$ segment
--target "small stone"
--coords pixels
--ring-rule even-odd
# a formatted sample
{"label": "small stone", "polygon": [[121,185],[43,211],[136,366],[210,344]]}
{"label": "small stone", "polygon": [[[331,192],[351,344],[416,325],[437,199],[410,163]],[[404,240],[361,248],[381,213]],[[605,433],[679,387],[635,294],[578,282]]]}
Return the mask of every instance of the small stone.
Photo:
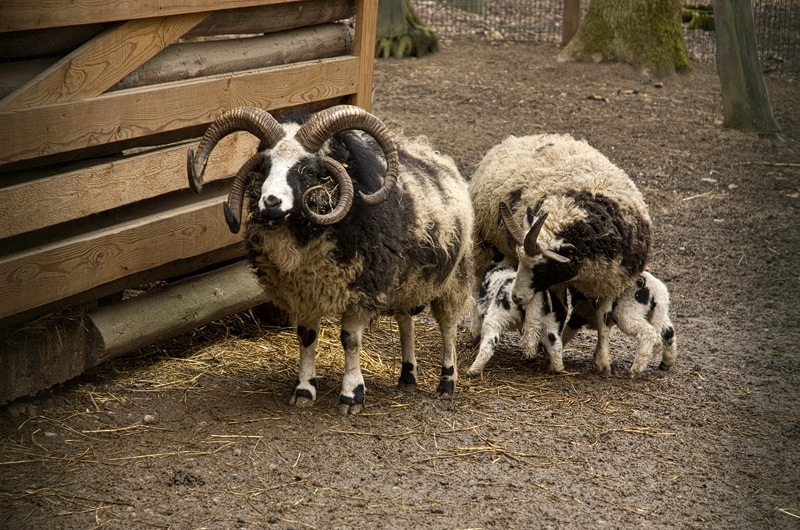
{"label": "small stone", "polygon": [[708,178],[704,178],[700,179],[701,181],[702,182],[710,184],[716,184],[719,182],[715,179],[711,178],[706,177]]}
{"label": "small stone", "polygon": [[146,424],[155,424],[157,421],[155,415],[149,414],[145,414],[143,418],[143,422]]}

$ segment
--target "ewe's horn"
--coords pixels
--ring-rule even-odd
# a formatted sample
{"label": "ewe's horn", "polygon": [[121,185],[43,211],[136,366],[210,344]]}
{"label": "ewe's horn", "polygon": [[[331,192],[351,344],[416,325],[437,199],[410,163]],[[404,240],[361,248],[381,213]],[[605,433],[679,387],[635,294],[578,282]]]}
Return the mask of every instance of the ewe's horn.
{"label": "ewe's horn", "polygon": [[259,150],[270,148],[285,136],[285,132],[279,123],[266,111],[253,107],[239,107],[223,114],[210,125],[200,142],[196,156],[193,148],[189,149],[187,155],[187,166],[190,186],[192,190],[199,193],[202,189],[204,173],[209,156],[214,148],[222,138],[234,132],[241,131],[247,131],[259,138],[261,143]]}
{"label": "ewe's horn", "polygon": [[524,231],[514,218],[508,205],[504,202],[500,202],[499,207],[501,217],[510,233],[518,245],[523,245],[524,235]]}
{"label": "ewe's horn", "polygon": [[324,110],[312,116],[296,133],[295,137],[302,146],[312,153],[319,150],[325,142],[339,132],[352,129],[365,131],[376,140],[384,153],[387,165],[387,171],[383,186],[372,194],[361,193],[362,200],[369,205],[377,205],[386,200],[395,186],[399,171],[399,157],[397,147],[387,127],[377,117],[358,107],[347,105],[339,105]]}

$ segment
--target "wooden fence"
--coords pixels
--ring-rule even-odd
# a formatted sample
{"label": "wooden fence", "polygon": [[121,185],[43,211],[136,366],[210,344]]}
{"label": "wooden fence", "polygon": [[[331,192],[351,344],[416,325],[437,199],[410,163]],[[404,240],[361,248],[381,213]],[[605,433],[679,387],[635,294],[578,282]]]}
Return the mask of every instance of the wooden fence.
{"label": "wooden fence", "polygon": [[[300,109],[312,110],[344,102],[370,108],[377,0],[196,0],[190,2],[51,0],[6,0],[0,4],[0,329],[0,403],[42,389],[74,376],[110,357],[259,303],[261,294],[239,261],[244,253],[241,236],[229,233],[221,207],[233,174],[256,147],[256,140],[243,132],[230,136],[214,151],[202,196],[187,190],[186,151],[212,120],[231,108],[250,104],[279,114]],[[122,300],[125,290],[181,277],[187,278],[143,296]],[[153,318],[154,299],[164,309]]]}

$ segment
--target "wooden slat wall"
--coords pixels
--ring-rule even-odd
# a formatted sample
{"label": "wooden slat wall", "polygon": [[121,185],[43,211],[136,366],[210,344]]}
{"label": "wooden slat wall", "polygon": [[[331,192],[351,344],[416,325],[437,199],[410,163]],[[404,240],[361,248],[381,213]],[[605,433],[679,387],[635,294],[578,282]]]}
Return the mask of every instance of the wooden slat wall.
{"label": "wooden slat wall", "polygon": [[[220,10],[248,8],[286,13],[295,6],[298,14],[307,2],[279,0],[163,2],[106,2],[53,0],[38,2],[9,0],[0,3],[0,34],[81,24],[116,23],[68,54],[0,102],[0,256],[0,327],[5,319],[75,297],[103,285],[124,285],[125,279],[141,277],[141,272],[220,250],[220,256],[230,257],[230,246],[241,244],[241,236],[229,233],[220,209],[226,193],[218,186],[198,196],[189,195],[186,173],[186,153],[190,138],[225,111],[244,104],[279,112],[292,108],[347,100],[369,110],[377,0],[331,0],[323,9],[319,0],[307,1],[320,18],[312,23],[325,25],[344,12],[357,15],[352,53],[112,91],[108,89],[205,20],[225,21],[229,16]],[[257,141],[243,132],[226,139],[214,153],[205,181],[211,182],[229,177],[255,149]],[[185,142],[128,153],[123,150],[152,144],[167,135]],[[81,161],[51,166],[52,155],[68,154]],[[117,155],[94,161],[80,154],[99,151]],[[115,210],[125,208],[125,222],[113,223]],[[103,219],[98,228],[91,229],[93,218]],[[143,214],[130,219],[140,204]],[[215,22],[213,32],[225,31]],[[293,20],[286,27],[298,27]]]}

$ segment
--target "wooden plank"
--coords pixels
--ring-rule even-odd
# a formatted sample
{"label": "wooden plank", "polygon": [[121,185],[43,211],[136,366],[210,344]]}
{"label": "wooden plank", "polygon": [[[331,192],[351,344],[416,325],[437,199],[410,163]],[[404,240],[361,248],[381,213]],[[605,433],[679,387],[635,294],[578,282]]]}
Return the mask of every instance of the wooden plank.
{"label": "wooden plank", "polygon": [[0,297],[4,302],[0,307],[0,319],[58,300],[71,296],[99,285],[173,261],[201,254],[242,241],[242,234],[231,234],[224,220],[222,203],[227,194],[214,194],[197,203],[58,242],[0,258]]}
{"label": "wooden plank", "polygon": [[207,17],[209,12],[128,21],[119,27],[110,28],[77,49],[0,101],[0,111],[54,103],[74,101],[101,94],[131,72],[157,54]]}
{"label": "wooden plank", "polygon": [[18,31],[146,18],[156,15],[167,16],[208,11],[284,3],[289,3],[298,0],[187,0],[164,2],[160,0],[138,0],[134,2],[126,0],[111,0],[105,1],[87,0],[4,0],[0,4],[0,32]]}
{"label": "wooden plank", "polygon": [[269,111],[352,94],[356,91],[359,58],[350,56],[294,64],[114,92],[80,101],[0,112],[0,164],[7,163],[176,130],[211,122],[223,112],[239,106],[250,105]]}
{"label": "wooden plank", "polygon": [[[0,189],[0,204],[13,207],[1,207],[3,221],[0,225],[0,239],[43,228],[187,188],[186,157],[188,147],[197,142],[192,142],[147,153],[120,160],[115,160],[22,183]],[[221,141],[212,153],[204,179],[208,183],[234,174],[258,146],[258,140],[248,133],[235,133]]]}
{"label": "wooden plank", "polygon": [[378,0],[357,0],[356,23],[355,34],[354,53],[359,59],[358,82],[355,95],[353,99],[353,104],[361,107],[367,111],[371,111],[374,53],[376,38]]}

